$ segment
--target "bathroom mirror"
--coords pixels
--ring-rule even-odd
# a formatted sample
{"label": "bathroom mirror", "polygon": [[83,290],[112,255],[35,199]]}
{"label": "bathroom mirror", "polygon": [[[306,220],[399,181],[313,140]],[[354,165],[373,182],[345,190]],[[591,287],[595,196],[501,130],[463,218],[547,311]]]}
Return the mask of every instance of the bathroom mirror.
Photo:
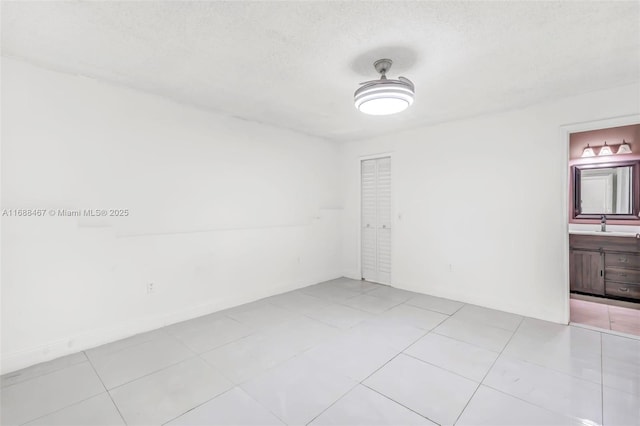
{"label": "bathroom mirror", "polygon": [[609,218],[619,220],[638,220],[640,211],[640,182],[639,177],[640,161],[599,164],[579,165],[573,166],[572,180],[574,196],[574,204],[573,208],[574,218],[583,219],[599,219],[603,214]]}

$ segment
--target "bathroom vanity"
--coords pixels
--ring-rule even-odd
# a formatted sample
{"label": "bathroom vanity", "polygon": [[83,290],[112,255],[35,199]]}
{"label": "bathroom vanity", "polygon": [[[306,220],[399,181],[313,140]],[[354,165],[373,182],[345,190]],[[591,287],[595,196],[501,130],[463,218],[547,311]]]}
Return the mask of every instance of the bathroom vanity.
{"label": "bathroom vanity", "polygon": [[640,301],[640,234],[608,232],[577,232],[570,234],[570,287],[571,291],[585,294],[603,296],[613,298]]}

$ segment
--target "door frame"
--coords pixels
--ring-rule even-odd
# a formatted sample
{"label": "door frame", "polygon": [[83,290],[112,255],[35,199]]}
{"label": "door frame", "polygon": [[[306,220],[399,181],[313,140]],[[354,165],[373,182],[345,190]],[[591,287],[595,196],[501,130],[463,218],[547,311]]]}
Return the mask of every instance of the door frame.
{"label": "door frame", "polygon": [[393,152],[383,152],[379,153],[365,155],[357,157],[358,183],[358,199],[357,206],[358,218],[357,225],[358,223],[357,235],[358,239],[357,244],[357,261],[358,279],[362,279],[362,189],[362,176],[361,165],[362,161],[385,158],[390,158],[391,164],[391,207],[392,229],[391,242],[392,246],[391,251],[391,272],[388,286],[394,283],[395,260],[396,242],[396,234],[395,230],[397,225],[396,214],[397,209],[396,206],[396,184],[394,162],[394,156]]}
{"label": "door frame", "polygon": [[571,178],[571,173],[569,165],[570,157],[570,135],[573,133],[631,125],[640,124],[640,113],[590,121],[566,124],[560,126],[560,138],[564,146],[562,162],[566,172],[562,174],[563,178],[563,198],[562,202],[563,222],[563,230],[564,234],[563,243],[563,262],[565,291],[564,292],[565,298],[563,318],[563,323],[570,324],[570,266],[569,261],[570,257],[569,248],[569,194]]}

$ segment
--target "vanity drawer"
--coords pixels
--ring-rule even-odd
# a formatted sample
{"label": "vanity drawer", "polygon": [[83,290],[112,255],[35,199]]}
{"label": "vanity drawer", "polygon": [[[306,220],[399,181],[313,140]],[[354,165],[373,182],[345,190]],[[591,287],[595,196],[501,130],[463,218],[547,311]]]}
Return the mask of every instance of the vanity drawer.
{"label": "vanity drawer", "polygon": [[625,283],[640,284],[640,270],[613,268],[605,268],[605,279],[607,280]]}
{"label": "vanity drawer", "polygon": [[634,299],[640,299],[640,285],[634,284],[627,284],[616,282],[605,281],[605,291],[606,295],[629,298]]}
{"label": "vanity drawer", "polygon": [[640,255],[625,253],[605,253],[605,267],[624,268],[640,269]]}

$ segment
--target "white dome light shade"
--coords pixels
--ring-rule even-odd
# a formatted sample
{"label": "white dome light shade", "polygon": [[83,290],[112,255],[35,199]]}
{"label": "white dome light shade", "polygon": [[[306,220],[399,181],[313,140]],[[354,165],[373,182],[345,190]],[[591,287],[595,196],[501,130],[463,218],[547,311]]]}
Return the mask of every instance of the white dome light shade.
{"label": "white dome light shade", "polygon": [[385,80],[381,80],[378,82],[368,84],[357,90],[354,97],[355,107],[361,112],[372,115],[388,115],[400,112],[412,105],[414,98],[413,88],[408,84],[401,81]]}
{"label": "white dome light shade", "polygon": [[354,103],[356,108],[363,113],[373,115],[388,115],[398,113],[408,108],[413,103],[415,91],[413,83],[405,77],[400,77],[396,80],[392,79],[387,79],[386,74],[392,64],[391,59],[380,59],[374,63],[374,67],[381,75],[381,79],[361,83],[362,87],[356,90],[354,97]]}

